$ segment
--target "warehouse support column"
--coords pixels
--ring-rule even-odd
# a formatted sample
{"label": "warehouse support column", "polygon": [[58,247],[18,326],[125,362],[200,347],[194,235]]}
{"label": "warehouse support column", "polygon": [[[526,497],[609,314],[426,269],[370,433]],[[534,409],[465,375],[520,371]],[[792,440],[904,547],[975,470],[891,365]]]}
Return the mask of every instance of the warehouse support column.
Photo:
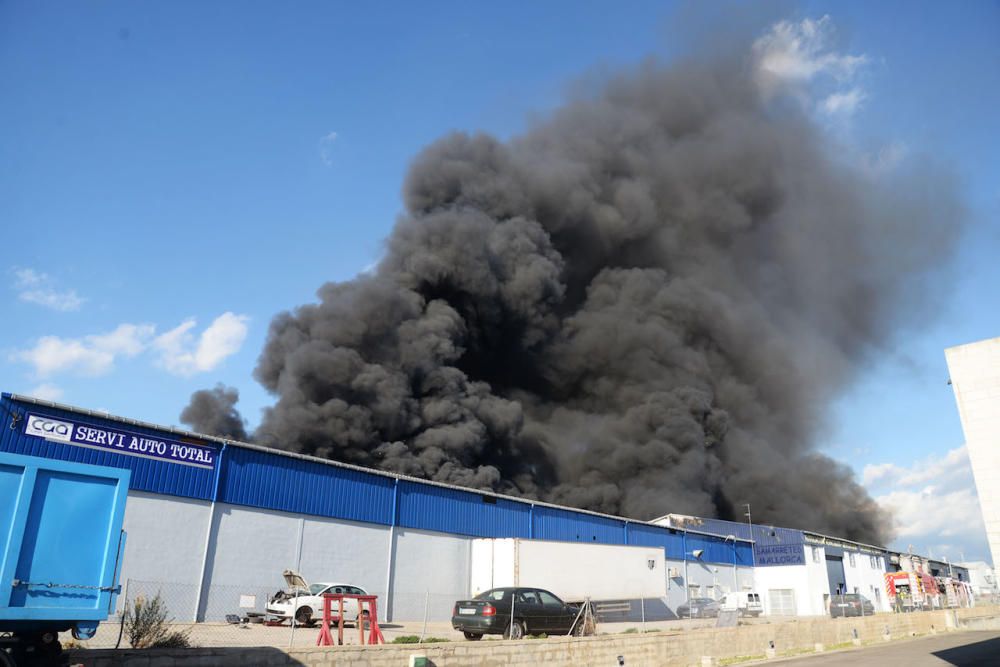
{"label": "warehouse support column", "polygon": [[193,613],[193,622],[198,622],[203,619],[203,605],[207,596],[205,589],[208,570],[209,556],[213,542],[216,519],[216,510],[221,474],[227,443],[224,442],[219,451],[215,466],[210,508],[205,537],[201,568]]}
{"label": "warehouse support column", "polygon": [[386,578],[385,610],[383,616],[386,621],[392,621],[392,597],[393,575],[395,544],[395,528],[397,523],[398,505],[398,493],[399,479],[395,477],[392,496],[392,506],[390,512],[390,526],[388,540],[387,567]]}
{"label": "warehouse support column", "polygon": [[686,544],[686,538],[687,532],[686,530],[682,532],[682,545],[683,553],[682,557],[684,564],[684,575],[685,597],[686,604],[690,602],[690,588],[688,580],[688,560],[687,556],[688,554]]}
{"label": "warehouse support column", "polygon": [[737,558],[737,549],[738,543],[736,538],[734,535],[733,544],[733,577],[734,575],[733,591],[736,592],[740,590],[738,579]]}

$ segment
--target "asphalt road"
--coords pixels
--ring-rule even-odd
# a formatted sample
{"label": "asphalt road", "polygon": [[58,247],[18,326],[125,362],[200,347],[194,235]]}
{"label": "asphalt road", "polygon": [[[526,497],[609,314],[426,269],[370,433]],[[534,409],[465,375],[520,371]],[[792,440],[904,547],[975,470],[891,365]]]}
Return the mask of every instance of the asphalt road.
{"label": "asphalt road", "polygon": [[1000,667],[1000,631],[972,631],[935,636],[900,642],[894,642],[888,645],[794,659],[775,663],[783,667],[842,667]]}

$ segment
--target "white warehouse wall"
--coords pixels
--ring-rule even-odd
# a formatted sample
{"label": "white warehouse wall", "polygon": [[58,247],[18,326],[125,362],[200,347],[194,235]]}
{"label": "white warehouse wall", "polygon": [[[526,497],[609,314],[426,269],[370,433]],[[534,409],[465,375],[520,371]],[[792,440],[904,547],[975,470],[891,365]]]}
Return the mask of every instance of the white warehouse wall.
{"label": "white warehouse wall", "polygon": [[787,598],[789,590],[793,598],[795,615],[806,616],[827,614],[823,595],[829,594],[829,587],[825,556],[825,551],[822,547],[805,545],[803,549],[805,565],[770,566],[758,567],[755,571],[755,588],[761,596],[765,615],[779,615],[781,610],[776,607],[780,598]]}
{"label": "white warehouse wall", "polygon": [[[137,491],[128,491],[123,527],[126,532],[126,545],[119,580],[124,587],[130,586],[126,592],[129,598],[139,595],[150,597],[160,594],[176,619],[187,620],[193,618],[197,607],[198,587],[212,503],[206,501],[165,496]],[[117,599],[117,612],[121,612],[127,596],[121,594]]]}
{"label": "white warehouse wall", "polygon": [[944,350],[971,463],[988,540],[994,564],[1000,563],[1000,337]]}
{"label": "white warehouse wall", "polygon": [[[884,557],[865,553],[845,551],[843,562],[847,591],[851,593],[859,593],[871,601],[877,611],[891,611],[884,588],[885,584],[885,576]],[[853,553],[854,565],[851,564],[851,557]]]}
{"label": "white warehouse wall", "polygon": [[395,529],[395,544],[391,599],[392,619],[422,619],[426,605],[428,619],[437,621],[450,620],[454,603],[469,596],[470,567],[472,538],[399,527]]}

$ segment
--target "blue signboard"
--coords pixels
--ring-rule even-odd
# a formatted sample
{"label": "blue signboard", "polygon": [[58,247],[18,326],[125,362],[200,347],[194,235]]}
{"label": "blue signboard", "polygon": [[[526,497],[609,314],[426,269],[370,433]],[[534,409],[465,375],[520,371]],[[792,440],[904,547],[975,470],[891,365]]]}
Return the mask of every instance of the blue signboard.
{"label": "blue signboard", "polygon": [[789,544],[787,545],[767,545],[757,546],[755,550],[756,564],[762,566],[789,565],[800,565],[805,563],[803,547],[801,544]]}
{"label": "blue signboard", "polygon": [[168,462],[212,470],[215,465],[217,449],[203,444],[162,438],[162,437],[53,418],[49,416],[29,413],[25,421],[25,435],[40,437],[50,441]]}

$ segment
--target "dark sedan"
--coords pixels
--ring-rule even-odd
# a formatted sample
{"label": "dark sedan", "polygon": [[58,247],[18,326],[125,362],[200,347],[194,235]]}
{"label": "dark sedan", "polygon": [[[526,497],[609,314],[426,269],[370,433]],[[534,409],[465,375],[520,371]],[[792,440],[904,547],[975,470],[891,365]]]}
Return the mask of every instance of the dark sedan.
{"label": "dark sedan", "polygon": [[870,616],[875,614],[875,609],[873,604],[866,598],[859,594],[842,594],[831,596],[830,603],[830,611],[831,617],[848,616]]}
{"label": "dark sedan", "polygon": [[[468,640],[480,640],[484,634],[502,634],[504,638],[519,639],[529,634],[568,634],[572,628],[576,635],[584,634],[584,623],[576,621],[581,607],[565,603],[549,591],[535,588],[494,588],[477,595],[474,599],[456,602],[453,612],[452,623],[453,628],[464,633]],[[513,623],[510,618],[513,606]]]}
{"label": "dark sedan", "polygon": [[710,598],[693,598],[681,605],[677,609],[677,614],[679,618],[701,618],[716,617],[719,615],[720,605],[718,601]]}

